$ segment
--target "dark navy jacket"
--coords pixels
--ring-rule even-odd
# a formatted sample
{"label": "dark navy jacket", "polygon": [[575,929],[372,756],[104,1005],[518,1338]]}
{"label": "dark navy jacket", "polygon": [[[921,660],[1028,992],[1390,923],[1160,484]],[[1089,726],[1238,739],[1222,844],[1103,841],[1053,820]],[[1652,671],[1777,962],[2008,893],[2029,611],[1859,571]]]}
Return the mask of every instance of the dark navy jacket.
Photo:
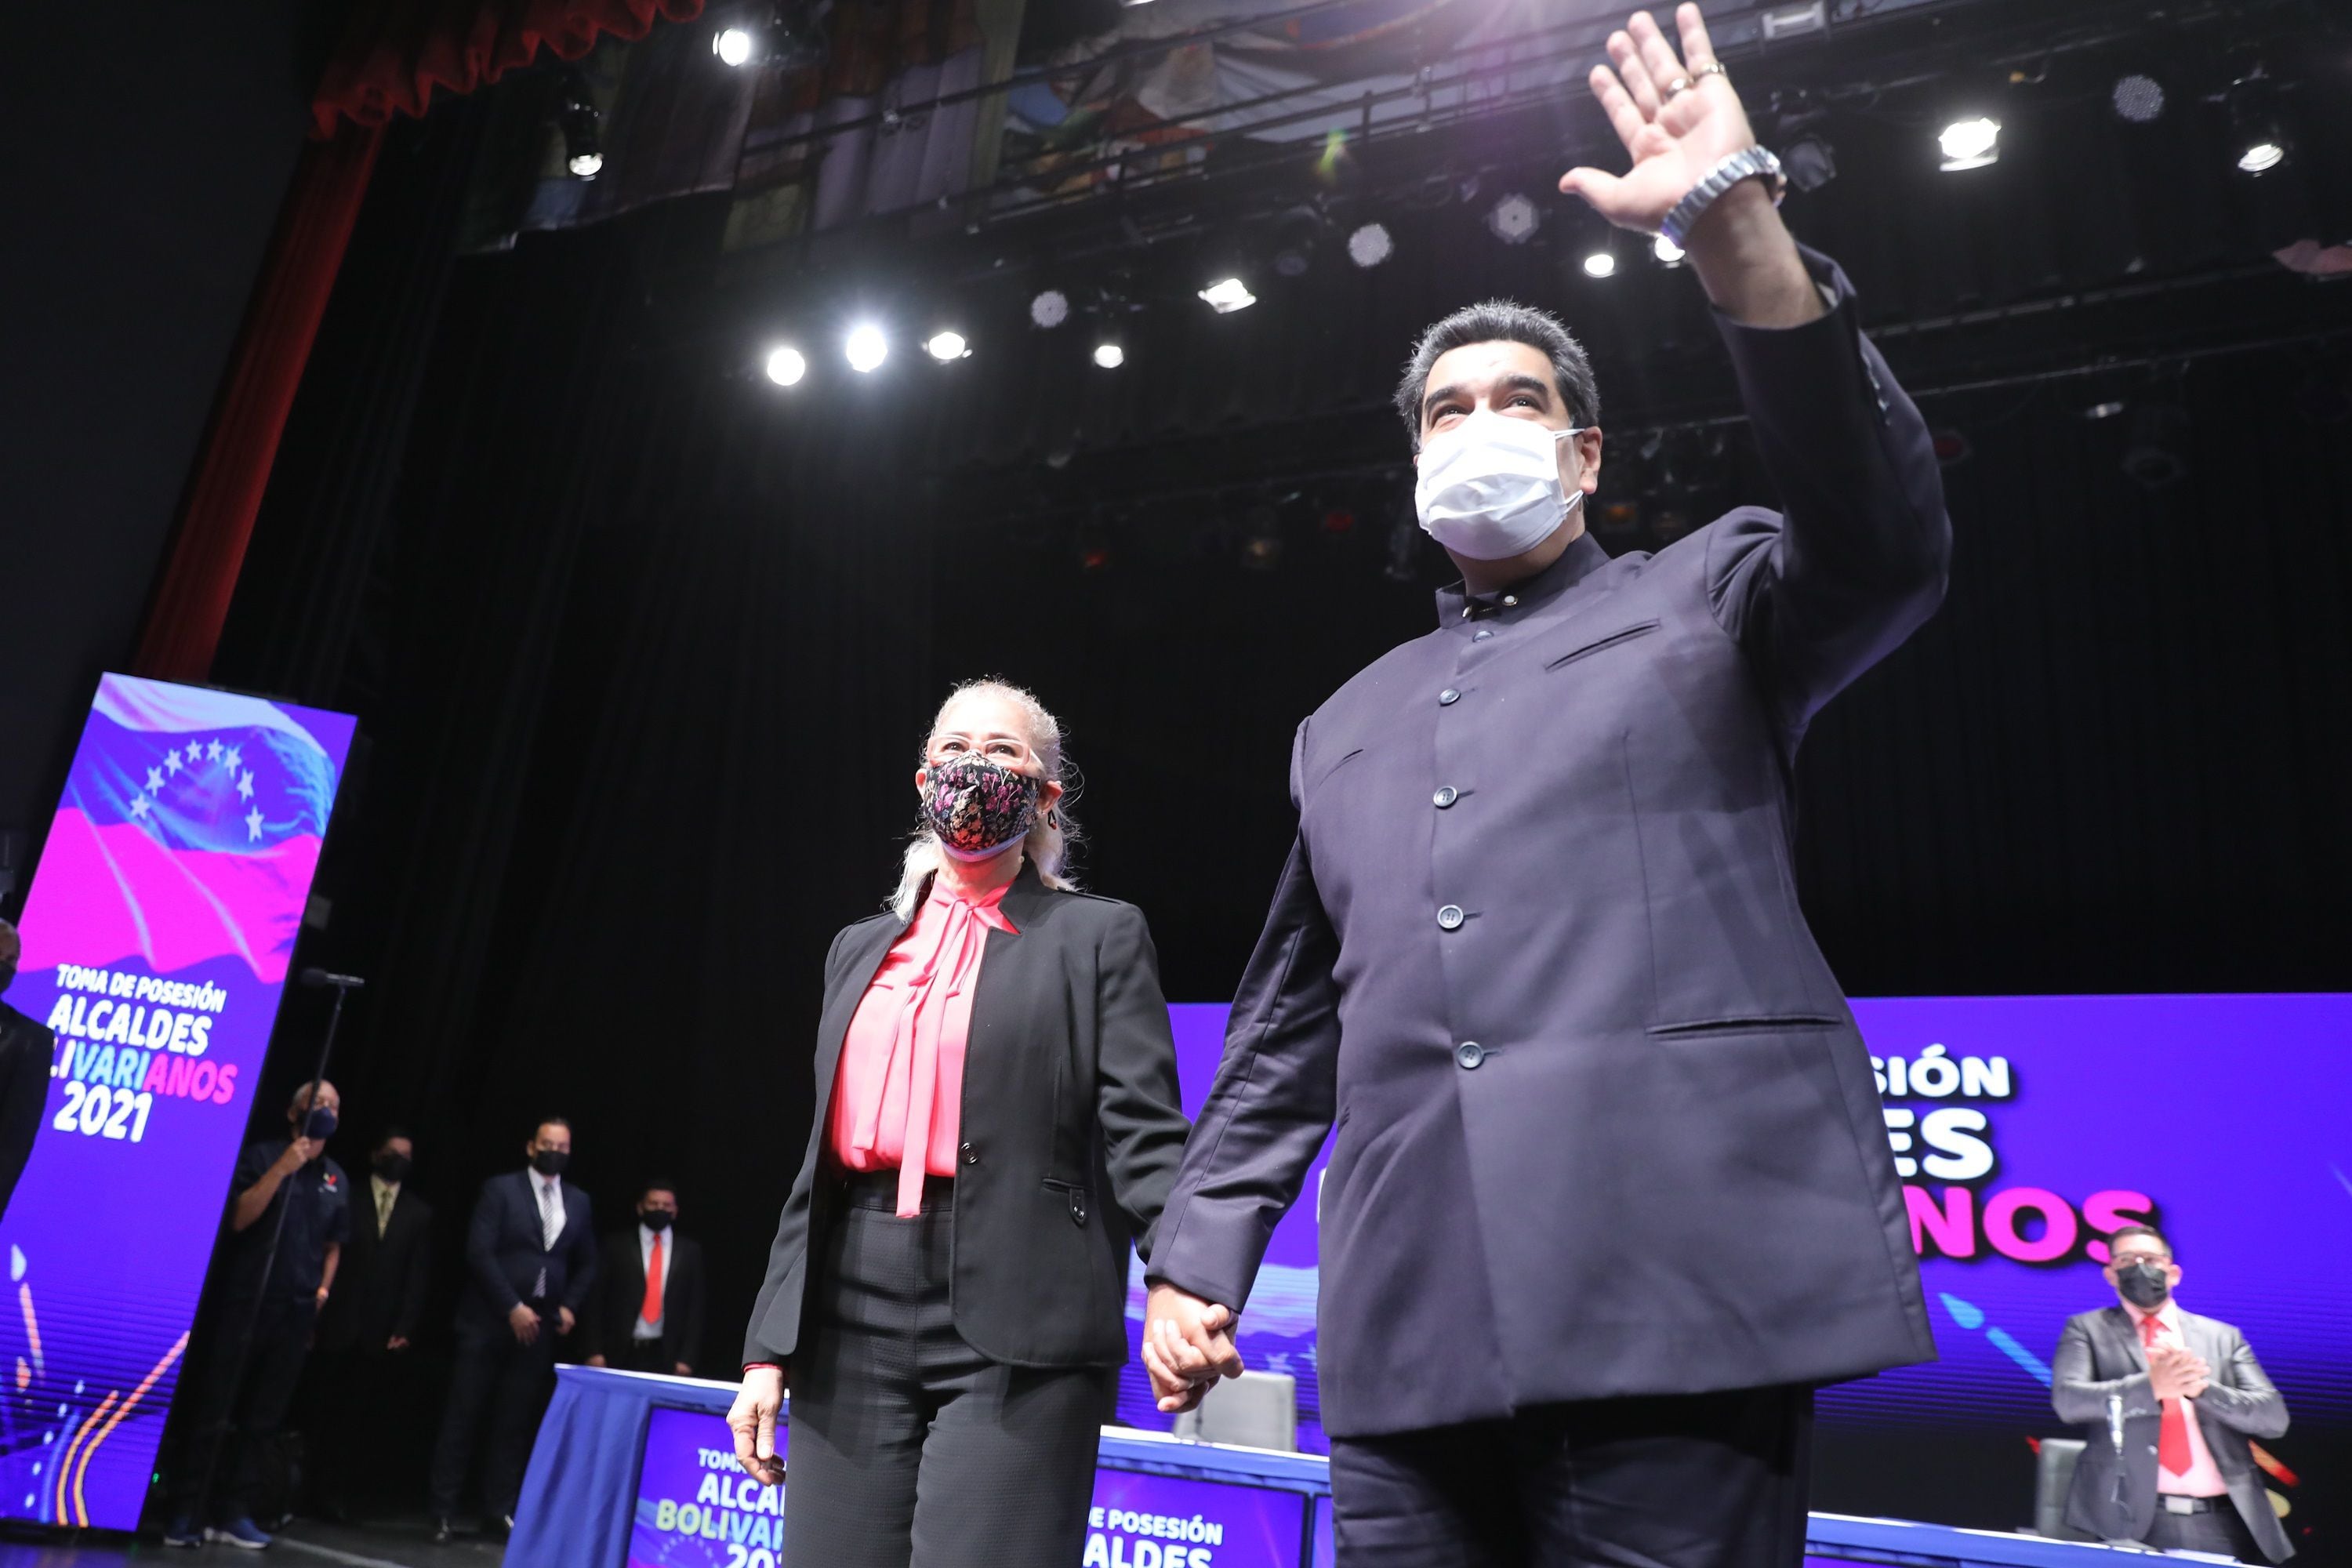
{"label": "dark navy jacket", "polygon": [[1935,1354],[1867,1051],[1798,907],[1791,865],[1794,752],[1820,706],[1927,619],[1943,595],[1950,533],[1927,430],[1858,327],[1850,286],[1831,262],[1807,256],[1837,303],[1818,321],[1782,331],[1721,323],[1760,448],[1788,510],[1739,509],[1660,552],[1610,560],[1588,537],[1538,577],[1487,603],[1442,591],[1437,628],[1362,670],[1299,727],[1291,772],[1299,833],[1234,1010],[1224,1058],[1162,1219],[1149,1273],[1213,1300],[1243,1307],[1270,1234],[1336,1118],[1338,1136],[1320,1196],[1320,1375],[1326,1426],[1343,1437],[1433,1426],[1574,1399],[1842,1380]]}

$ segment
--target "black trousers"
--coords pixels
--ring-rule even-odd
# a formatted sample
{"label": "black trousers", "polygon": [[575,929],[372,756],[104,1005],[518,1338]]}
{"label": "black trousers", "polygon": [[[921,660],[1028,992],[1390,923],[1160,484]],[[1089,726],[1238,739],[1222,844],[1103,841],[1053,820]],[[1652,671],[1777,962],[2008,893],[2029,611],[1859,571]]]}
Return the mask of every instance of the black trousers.
{"label": "black trousers", "polygon": [[845,1214],[820,1246],[803,1342],[792,1363],[784,1563],[791,1568],[990,1568],[1006,1564],[1077,1564],[1083,1553],[1100,1428],[1115,1405],[1117,1368],[1020,1369],[992,1363],[964,1342],[953,1325],[949,1289],[953,1224],[947,1182],[930,1183],[919,1217],[895,1217],[895,1172],[887,1184],[854,1184]]}
{"label": "black trousers", "polygon": [[2148,1531],[2141,1537],[2142,1542],[2161,1551],[2187,1550],[2233,1556],[2242,1563],[2262,1564],[2269,1562],[2231,1500],[2223,1497],[2219,1507],[2202,1514],[2177,1515],[2158,1507]]}
{"label": "black trousers", "polygon": [[1343,1568],[1795,1568],[1803,1556],[1812,1399],[1810,1388],[1769,1388],[1707,1394],[1640,1397],[1538,1407],[1503,1420],[1331,1443],[1337,1562]]}
{"label": "black trousers", "polygon": [[481,1468],[481,1498],[485,1512],[493,1518],[513,1514],[539,1415],[553,1374],[558,1312],[552,1302],[530,1302],[543,1321],[533,1344],[521,1345],[502,1323],[495,1331],[468,1327],[460,1329],[451,1382],[432,1461],[429,1488],[432,1514],[440,1520],[457,1516],[462,1503],[488,1407],[488,1441]]}
{"label": "black trousers", "polygon": [[208,1463],[214,1471],[208,1522],[226,1523],[248,1515],[258,1479],[261,1453],[282,1427],[299,1384],[311,1338],[316,1306],[310,1298],[268,1300],[264,1304],[241,1373],[238,1364],[253,1305],[249,1299],[222,1302],[208,1330],[204,1355],[186,1404],[185,1436],[169,1469],[168,1506],[173,1518],[194,1518],[201,1501]]}
{"label": "black trousers", "polygon": [[607,1363],[615,1369],[675,1374],[677,1363],[665,1353],[662,1339],[641,1340],[631,1337],[621,1341],[614,1350],[607,1353]]}
{"label": "black trousers", "polygon": [[394,1450],[394,1435],[404,1428],[411,1408],[410,1385],[415,1363],[414,1351],[390,1352],[380,1343],[318,1350],[311,1357],[303,1404],[309,1473],[312,1501],[325,1510],[342,1510],[381,1501],[385,1494],[384,1477],[406,1468],[414,1485],[414,1461],[404,1467]]}

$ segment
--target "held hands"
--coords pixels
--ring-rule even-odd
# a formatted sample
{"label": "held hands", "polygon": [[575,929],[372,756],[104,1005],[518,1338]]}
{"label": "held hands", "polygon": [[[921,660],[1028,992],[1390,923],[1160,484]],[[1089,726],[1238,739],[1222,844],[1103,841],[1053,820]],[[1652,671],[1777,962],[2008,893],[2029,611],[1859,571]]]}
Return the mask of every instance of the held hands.
{"label": "held hands", "polygon": [[1672,207],[1723,159],[1757,142],[1738,94],[1721,69],[1697,5],[1683,3],[1675,12],[1683,47],[1680,59],[1649,11],[1637,11],[1606,45],[1615,67],[1595,66],[1589,83],[1633,163],[1629,174],[1618,177],[1591,167],[1573,168],[1559,181],[1561,192],[1580,197],[1614,226],[1654,234]]}
{"label": "held hands", "polygon": [[740,1391],[726,1419],[735,1438],[736,1455],[746,1472],[765,1486],[782,1482],[786,1469],[775,1453],[775,1422],[781,1411],[786,1374],[782,1369],[767,1365],[746,1368]]}
{"label": "held hands", "polygon": [[1210,1303],[1165,1283],[1154,1285],[1149,1294],[1142,1352],[1160,1412],[1173,1414],[1195,1408],[1216,1380],[1239,1374],[1244,1369],[1233,1340],[1234,1313],[1229,1308]]}
{"label": "held hands", "polygon": [[2179,1398],[2194,1399],[2202,1395],[2210,1384],[2210,1366],[2183,1346],[2158,1343],[2147,1352],[2151,1391],[2159,1400]]}
{"label": "held hands", "polygon": [[511,1331],[519,1343],[528,1346],[535,1343],[541,1326],[541,1318],[526,1304],[519,1302],[509,1312],[508,1319]]}

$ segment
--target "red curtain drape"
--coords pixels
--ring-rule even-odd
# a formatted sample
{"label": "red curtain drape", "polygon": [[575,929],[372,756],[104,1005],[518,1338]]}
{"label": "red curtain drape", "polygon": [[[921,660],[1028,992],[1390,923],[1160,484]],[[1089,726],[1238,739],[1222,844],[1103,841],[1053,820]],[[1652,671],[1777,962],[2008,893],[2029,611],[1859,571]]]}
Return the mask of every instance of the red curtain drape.
{"label": "red curtain drape", "polygon": [[507,70],[529,63],[543,44],[564,60],[580,58],[607,32],[629,40],[644,37],[656,20],[688,21],[702,13],[704,0],[358,0],[352,9],[340,44],[322,74],[312,109],[317,134],[330,134],[339,120],[379,127],[397,114],[422,116],[436,86],[462,94],[496,80]]}
{"label": "red curtain drape", "polygon": [[147,616],[134,667],[142,675],[201,682],[209,670],[285,423],[363,197],[383,132],[374,127],[347,126],[331,137],[305,145],[254,292]]}

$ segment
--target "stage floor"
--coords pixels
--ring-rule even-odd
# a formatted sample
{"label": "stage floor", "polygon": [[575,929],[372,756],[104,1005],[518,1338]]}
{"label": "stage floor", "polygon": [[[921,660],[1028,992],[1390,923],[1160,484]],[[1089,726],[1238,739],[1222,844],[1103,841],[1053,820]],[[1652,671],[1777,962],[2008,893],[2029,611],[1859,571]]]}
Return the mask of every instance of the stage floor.
{"label": "stage floor", "polygon": [[216,1543],[199,1550],[165,1547],[158,1542],[92,1535],[87,1542],[43,1542],[33,1538],[0,1537],[0,1568],[110,1568],[129,1563],[160,1568],[186,1563],[192,1568],[223,1568],[229,1563],[273,1563],[281,1568],[495,1568],[504,1558],[501,1545],[478,1537],[462,1536],[446,1547],[431,1543],[427,1521],[419,1520],[350,1528],[299,1519],[278,1535],[270,1551],[261,1553]]}

